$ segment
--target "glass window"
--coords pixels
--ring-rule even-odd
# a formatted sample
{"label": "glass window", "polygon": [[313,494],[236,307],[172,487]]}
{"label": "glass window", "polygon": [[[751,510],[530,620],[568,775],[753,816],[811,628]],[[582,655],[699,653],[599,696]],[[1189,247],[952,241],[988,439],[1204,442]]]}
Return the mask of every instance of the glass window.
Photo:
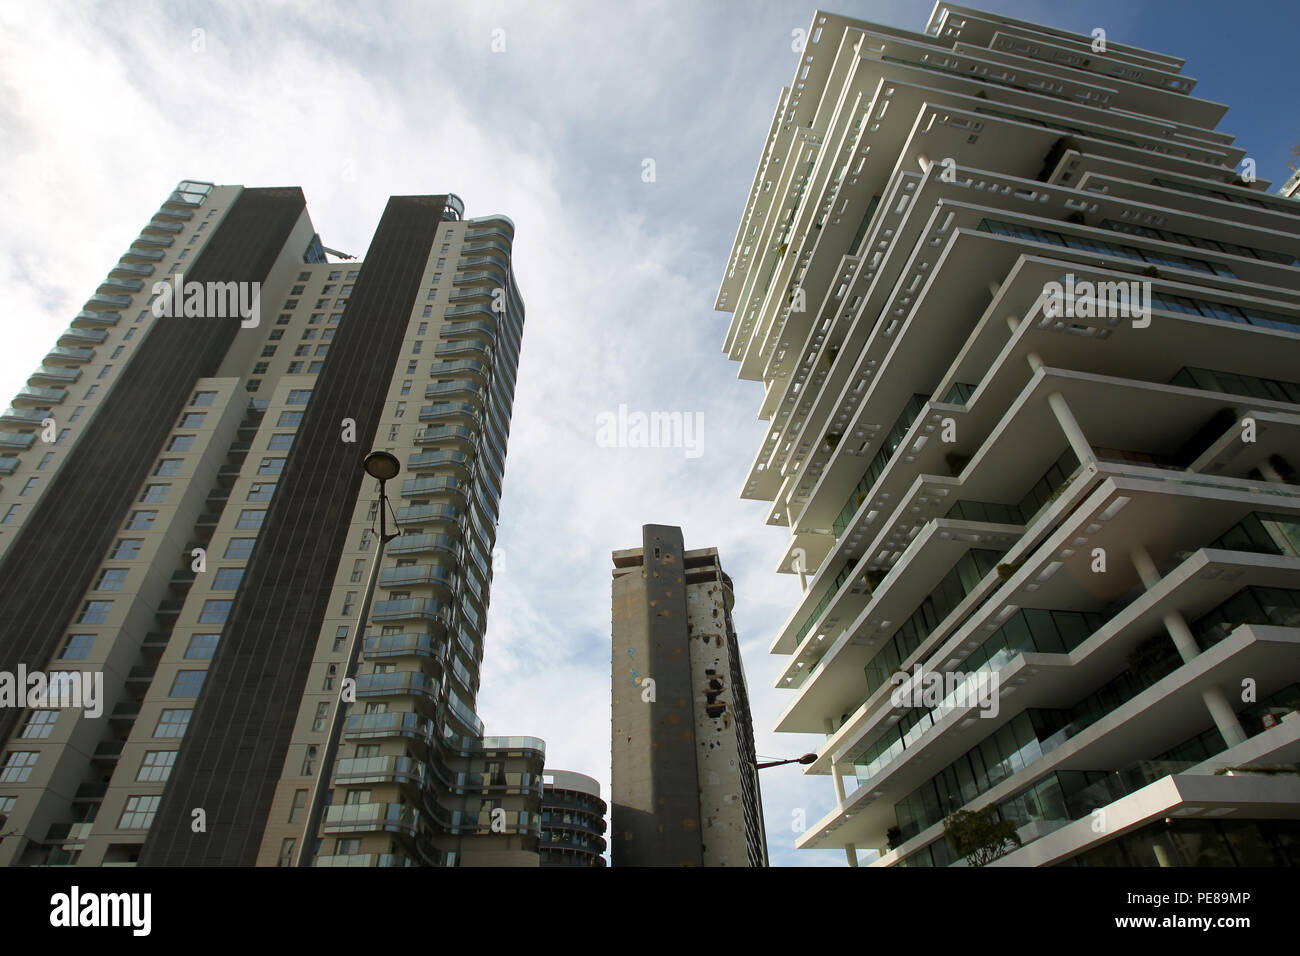
{"label": "glass window", "polygon": [[165,459],[159,461],[153,473],[156,476],[174,476],[179,474],[183,460],[181,459]]}
{"label": "glass window", "polygon": [[282,472],[286,459],[282,458],[263,458],[259,466],[258,475],[277,475]]}
{"label": "glass window", "polygon": [[193,406],[212,406],[218,393],[214,391],[200,391],[195,393],[190,404]]}
{"label": "glass window", "polygon": [[95,635],[77,634],[69,637],[60,654],[60,659],[67,660],[86,659],[95,640]]}
{"label": "glass window", "polygon": [[194,436],[190,435],[178,435],[172,437],[166,446],[166,450],[173,451],[189,451],[193,446]]}
{"label": "glass window", "polygon": [[249,557],[256,540],[255,538],[232,538],[228,543],[223,557],[227,559],[245,559]]}
{"label": "glass window", "polygon": [[158,738],[183,737],[190,721],[192,714],[192,710],[186,709],[163,709],[153,736]]}
{"label": "glass window", "polygon": [[77,619],[77,623],[90,624],[101,624],[106,621],[108,613],[112,606],[113,601],[85,601]]}
{"label": "glass window", "polygon": [[148,484],[138,499],[139,502],[143,502],[156,503],[165,501],[170,487],[170,484]]}
{"label": "glass window", "polygon": [[169,697],[197,697],[201,690],[207,672],[203,670],[181,670],[177,674],[169,693]]}
{"label": "glass window", "polygon": [[285,411],[280,414],[279,419],[277,423],[277,427],[296,427],[301,423],[304,413],[301,411]]}
{"label": "glass window", "polygon": [[4,763],[0,767],[0,782],[9,783],[22,783],[28,779],[39,757],[39,752],[10,751],[6,756]]}
{"label": "glass window", "polygon": [[20,737],[26,739],[42,739],[50,737],[59,713],[57,710],[32,710],[29,715],[28,719],[21,732]]}
{"label": "glass window", "polygon": [[243,572],[243,568],[222,568],[217,571],[211,586],[211,590],[233,591],[238,589]]}
{"label": "glass window", "polygon": [[250,488],[247,501],[268,501],[272,499],[276,487],[276,483],[254,483]]}
{"label": "glass window", "polygon": [[161,795],[128,796],[124,810],[119,822],[119,829],[128,830],[139,830],[148,829],[152,823],[161,799]]}
{"label": "glass window", "polygon": [[94,587],[95,590],[114,591],[121,590],[129,572],[125,569],[106,569],[101,572]]}
{"label": "glass window", "polygon": [[204,602],[203,608],[198,619],[202,623],[224,623],[228,615],[233,602],[229,600],[209,600]]}
{"label": "glass window", "polygon": [[306,405],[311,397],[311,389],[298,389],[290,391],[286,404],[295,405]]}
{"label": "glass window", "polygon": [[144,756],[136,778],[137,782],[164,782],[168,780],[177,755],[177,751],[167,750],[169,751],[147,751]]}
{"label": "glass window", "polygon": [[177,427],[184,428],[199,428],[203,426],[206,416],[205,412],[184,413]]}
{"label": "glass window", "polygon": [[198,660],[211,659],[219,642],[220,635],[213,633],[206,633],[202,634],[196,634],[191,637],[184,655],[185,658]]}
{"label": "glass window", "polygon": [[236,524],[237,528],[246,530],[257,529],[261,527],[266,514],[266,510],[242,510]]}
{"label": "glass window", "polygon": [[157,511],[149,511],[140,510],[132,512],[125,528],[133,530],[146,530],[151,528],[157,516]]}
{"label": "glass window", "polygon": [[109,559],[124,560],[130,560],[138,557],[143,543],[143,539],[118,539],[109,554]]}

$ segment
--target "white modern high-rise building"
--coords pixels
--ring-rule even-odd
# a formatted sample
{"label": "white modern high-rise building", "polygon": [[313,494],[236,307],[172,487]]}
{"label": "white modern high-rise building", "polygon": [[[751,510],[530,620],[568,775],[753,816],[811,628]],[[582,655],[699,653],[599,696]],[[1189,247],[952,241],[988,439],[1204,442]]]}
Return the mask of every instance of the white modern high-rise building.
{"label": "white modern high-rise building", "polygon": [[715,307],[734,314],[723,346],[744,379],[765,384],[760,417],[771,425],[741,494],[772,502],[768,523],[791,532],[781,571],[800,575],[805,591],[770,647],[789,661],[777,684],[790,693],[776,730],[826,735],[809,773],[832,776],[837,807],[798,838],[800,848],[845,848],[851,864],[934,866],[965,863],[945,839],[945,820],[958,810],[986,810],[1014,824],[1020,843],[999,865],[1263,865],[1300,863],[1300,436],[1300,217],[1295,204],[1236,174],[1247,154],[1216,128],[1228,107],[1195,97],[1181,59],[1136,48],[1098,31],[1088,37],[939,2],[922,34],[816,12],[791,86],[781,92]]}

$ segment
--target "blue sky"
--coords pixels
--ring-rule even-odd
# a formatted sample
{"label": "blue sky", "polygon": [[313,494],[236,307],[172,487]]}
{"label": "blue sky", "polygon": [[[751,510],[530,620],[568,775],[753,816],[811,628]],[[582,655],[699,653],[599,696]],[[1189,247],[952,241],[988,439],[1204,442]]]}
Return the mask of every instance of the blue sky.
{"label": "blue sky", "polygon": [[[737,589],[736,625],[742,641],[760,754],[786,757],[816,747],[817,738],[770,733],[787,695],[772,688],[781,661],[765,650],[797,599],[797,582],[774,572],[787,535],[764,524],[766,506],[739,500],[739,488],[762,438],[759,385],[740,381],[720,350],[729,317],[711,309],[780,89],[794,73],[791,31],[809,26],[814,6],[791,3],[327,3],[191,4],[0,2],[0,302],[6,322],[0,393],[13,394],[174,184],[183,178],[258,186],[301,185],[325,245],[362,255],[389,194],[457,192],[472,217],[503,212],[516,222],[515,265],[527,312],[499,533],[499,556],[479,705],[489,733],[537,735],[548,740],[548,764],[597,776],[608,798],[610,551],[638,545],[642,523],[682,524],[688,547],[717,547]],[[1184,57],[1198,95],[1232,106],[1223,124],[1257,162],[1258,176],[1281,182],[1295,141],[1293,5],[1277,0],[1232,6],[1201,1],[1069,3],[987,1],[985,9],[1086,33],[1101,25],[1110,39]],[[844,865],[838,852],[794,852],[792,821],[800,810],[811,824],[833,806],[830,782],[786,766],[763,772],[772,862],[782,865]],[[599,447],[596,420],[624,403],[630,410],[701,413],[704,421],[702,455],[689,458],[679,449]],[[844,2],[825,9],[920,32],[933,8],[929,2]],[[655,181],[642,181],[645,159],[654,159]]]}

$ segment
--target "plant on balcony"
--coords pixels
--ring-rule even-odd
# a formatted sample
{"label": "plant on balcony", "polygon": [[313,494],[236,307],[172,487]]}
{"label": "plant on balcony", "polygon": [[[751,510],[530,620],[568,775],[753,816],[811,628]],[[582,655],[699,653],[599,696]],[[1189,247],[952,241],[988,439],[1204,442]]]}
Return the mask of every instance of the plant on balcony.
{"label": "plant on balcony", "polygon": [[895,826],[887,829],[886,834],[886,844],[887,850],[892,850],[898,847],[902,843],[901,835],[901,831],[899,827]]}
{"label": "plant on balcony", "polygon": [[1157,634],[1144,641],[1131,651],[1127,658],[1128,668],[1140,676],[1147,677],[1153,676],[1168,655],[1168,640],[1163,634]]}
{"label": "plant on balcony", "polygon": [[997,564],[996,570],[1000,580],[1006,581],[1025,563],[1023,558],[1017,561]]}
{"label": "plant on balcony", "polygon": [[964,857],[970,866],[981,867],[998,859],[1022,845],[1015,822],[996,819],[996,806],[989,806],[977,811],[958,810],[944,820],[945,835],[954,852]]}

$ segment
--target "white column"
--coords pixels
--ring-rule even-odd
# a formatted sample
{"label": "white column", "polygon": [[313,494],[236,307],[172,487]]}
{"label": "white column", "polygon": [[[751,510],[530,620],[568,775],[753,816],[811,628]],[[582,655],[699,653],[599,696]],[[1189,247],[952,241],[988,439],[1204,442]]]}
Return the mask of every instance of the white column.
{"label": "white column", "polygon": [[1202,698],[1224,740],[1229,748],[1244,742],[1248,738],[1222,688],[1213,686],[1202,691]]}
{"label": "white column", "polygon": [[1091,446],[1071,412],[1063,396],[1057,391],[1048,396],[1048,402],[1080,463],[1086,462],[1093,457]]}

